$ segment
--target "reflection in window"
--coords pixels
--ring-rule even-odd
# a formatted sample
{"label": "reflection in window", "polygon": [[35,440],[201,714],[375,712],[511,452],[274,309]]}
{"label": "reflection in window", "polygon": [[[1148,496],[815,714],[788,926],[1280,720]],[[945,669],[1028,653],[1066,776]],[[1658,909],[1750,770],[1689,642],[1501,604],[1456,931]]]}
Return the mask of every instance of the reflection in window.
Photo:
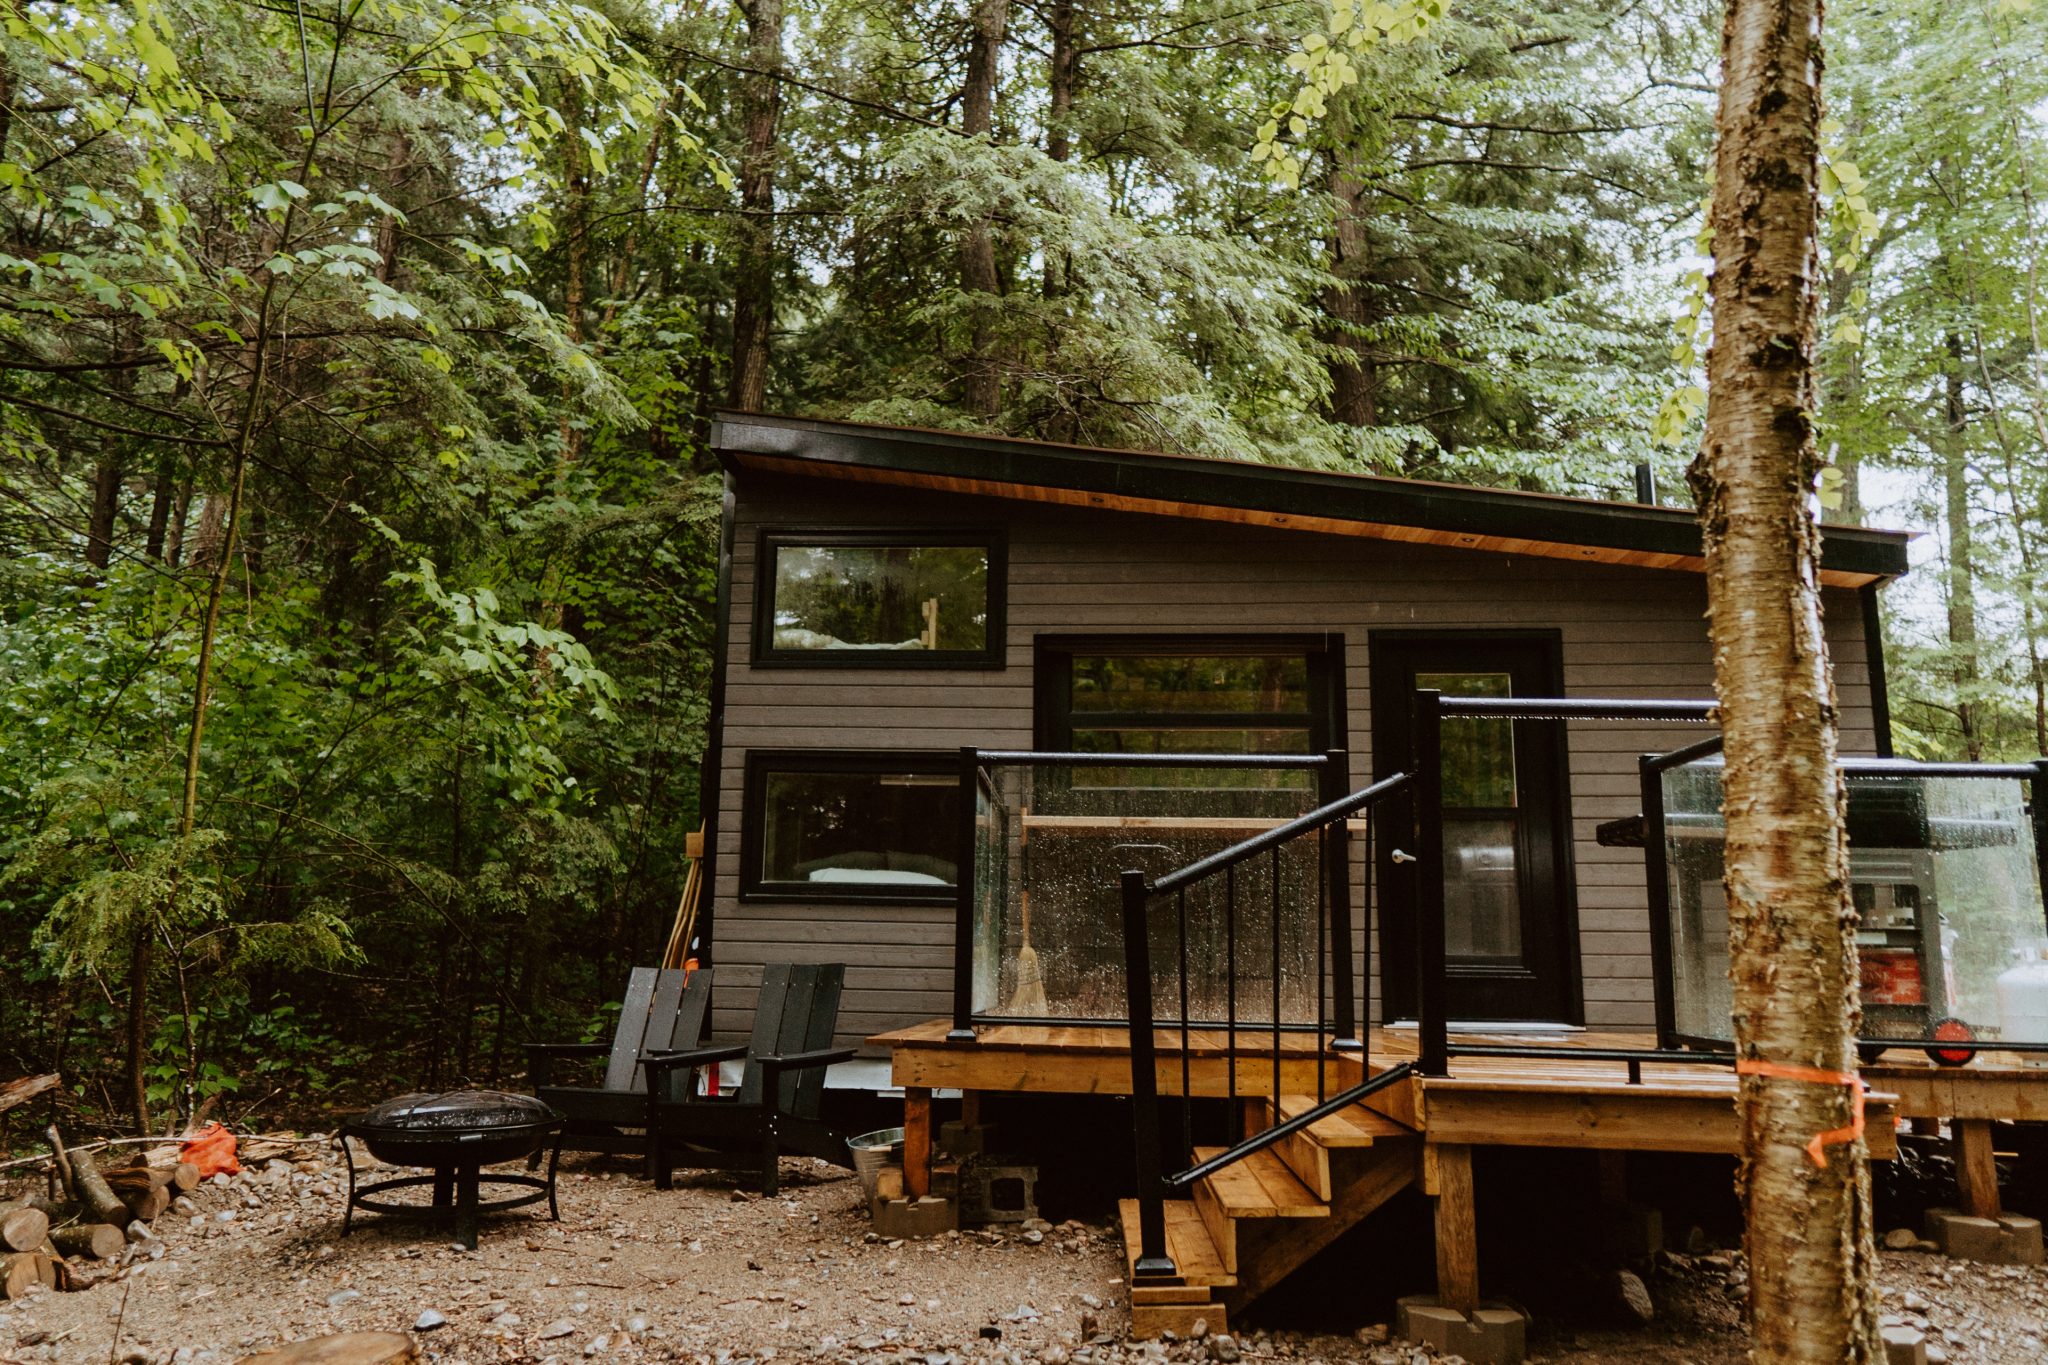
{"label": "reflection in window", "polygon": [[[1131,653],[1080,650],[1068,660],[1069,728],[1059,747],[1082,753],[1193,754],[1292,756],[1312,753],[1309,659],[1304,653]],[[1137,789],[1183,786],[1214,788],[1313,788],[1313,778],[1305,769],[1132,769],[1103,766],[1073,769],[1074,788]]]}
{"label": "reflection in window", "polygon": [[[1516,855],[1517,832],[1514,722],[1507,719],[1451,717],[1441,723],[1446,952],[1455,958],[1519,960],[1522,954],[1522,929]],[[1452,696],[1511,697],[1512,679],[1507,673],[1418,673],[1415,686]]]}
{"label": "reflection in window", "polygon": [[[1442,800],[1447,809],[1500,809],[1516,806],[1516,777],[1513,721],[1505,718],[1449,717],[1442,722]],[[1446,696],[1479,697],[1511,697],[1513,681],[1507,673],[1417,673],[1416,688],[1437,691]]]}
{"label": "reflection in window", "polygon": [[956,884],[958,782],[952,774],[879,758],[804,769],[794,760],[780,760],[756,774],[754,810],[748,823],[759,838],[748,889],[798,895],[943,896]]}
{"label": "reflection in window", "polygon": [[991,553],[989,544],[794,543],[770,541],[772,568],[771,649],[777,653],[846,650],[980,654],[989,648]]}

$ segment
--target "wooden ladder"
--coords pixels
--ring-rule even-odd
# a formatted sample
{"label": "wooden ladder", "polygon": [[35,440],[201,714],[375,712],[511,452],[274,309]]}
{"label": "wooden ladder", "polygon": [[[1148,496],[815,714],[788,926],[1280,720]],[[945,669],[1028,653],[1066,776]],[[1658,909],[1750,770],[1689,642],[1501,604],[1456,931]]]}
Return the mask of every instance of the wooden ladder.
{"label": "wooden ladder", "polygon": [[[1214,1332],[1226,1331],[1229,1313],[1240,1311],[1421,1176],[1421,1136],[1414,1129],[1363,1105],[1353,1105],[1195,1183],[1191,1199],[1166,1201],[1166,1241],[1177,1272],[1173,1277],[1137,1279],[1132,1271],[1139,1253],[1137,1200],[1120,1203],[1134,1336],[1151,1337],[1169,1329],[1185,1337],[1199,1318]],[[1248,1102],[1263,1128],[1313,1109],[1314,1096],[1283,1095]],[[1198,1148],[1198,1162],[1218,1154],[1222,1148]]]}

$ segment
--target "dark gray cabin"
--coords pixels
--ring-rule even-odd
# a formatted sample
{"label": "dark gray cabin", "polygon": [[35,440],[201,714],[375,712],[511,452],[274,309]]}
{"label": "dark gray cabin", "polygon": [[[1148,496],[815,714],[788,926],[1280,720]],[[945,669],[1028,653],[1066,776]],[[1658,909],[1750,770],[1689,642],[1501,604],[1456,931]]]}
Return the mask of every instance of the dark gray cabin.
{"label": "dark gray cabin", "polygon": [[[763,963],[845,961],[842,1042],[948,1015],[953,1007],[957,861],[951,836],[960,748],[1132,752],[1343,753],[1354,787],[1399,764],[1406,700],[1417,685],[1540,696],[1694,699],[1713,695],[1699,531],[1685,510],[1211,460],[819,421],[725,414],[712,438],[726,475],[718,648],[705,779],[709,957],[718,964],[717,1034],[744,1034]],[[1635,756],[1673,747],[1668,726],[1570,721],[1535,743],[1469,736],[1468,838],[1468,979],[1453,988],[1453,1017],[1594,1028],[1649,1028],[1653,994],[1642,854],[1596,840],[1596,826],[1636,812]],[[1828,527],[1822,573],[1845,753],[1888,754],[1883,661],[1875,594],[1908,566],[1904,534]],[[1403,1017],[1407,1002],[1384,998],[1374,977],[1371,1021]],[[1355,878],[1373,875],[1369,854],[1354,858]]]}

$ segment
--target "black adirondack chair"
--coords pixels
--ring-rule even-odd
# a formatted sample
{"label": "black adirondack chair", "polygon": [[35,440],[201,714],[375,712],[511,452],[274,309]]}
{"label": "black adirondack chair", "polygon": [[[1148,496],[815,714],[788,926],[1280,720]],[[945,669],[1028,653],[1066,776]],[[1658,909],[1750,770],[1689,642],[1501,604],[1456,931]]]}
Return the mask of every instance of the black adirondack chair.
{"label": "black adirondack chair", "polygon": [[[778,1164],[781,1154],[810,1155],[845,1167],[851,1163],[844,1135],[830,1128],[821,1117],[825,1067],[855,1056],[855,1048],[832,1048],[845,965],[835,964],[773,964],[765,968],[751,1043],[650,1054],[642,1061],[652,1080],[645,1101],[650,1165],[657,1187],[669,1188],[673,1167],[724,1169],[758,1167],[763,1195],[778,1191]],[[697,1068],[743,1057],[747,1060],[740,1085],[730,1097],[697,1096],[693,1077]]]}
{"label": "black adirondack chair", "polygon": [[[534,1093],[565,1116],[563,1149],[647,1156],[650,1148],[644,1129],[648,1108],[648,1079],[640,1063],[647,1054],[694,1046],[702,1039],[710,996],[711,971],[703,968],[687,976],[683,970],[640,967],[632,970],[612,1043],[528,1043],[529,1079]],[[607,1057],[603,1082],[598,1086],[553,1084],[553,1063],[561,1059]],[[689,1077],[664,1073],[663,1081],[687,1083]]]}

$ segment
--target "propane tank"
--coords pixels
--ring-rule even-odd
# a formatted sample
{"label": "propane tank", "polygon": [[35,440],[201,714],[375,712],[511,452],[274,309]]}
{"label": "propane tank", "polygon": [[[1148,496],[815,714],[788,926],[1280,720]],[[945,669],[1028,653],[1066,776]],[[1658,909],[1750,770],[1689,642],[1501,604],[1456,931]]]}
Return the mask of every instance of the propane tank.
{"label": "propane tank", "polygon": [[1997,978],[1997,994],[2002,1038],[2019,1042],[2048,1042],[2048,940],[2037,940],[2018,949],[2020,959]]}

